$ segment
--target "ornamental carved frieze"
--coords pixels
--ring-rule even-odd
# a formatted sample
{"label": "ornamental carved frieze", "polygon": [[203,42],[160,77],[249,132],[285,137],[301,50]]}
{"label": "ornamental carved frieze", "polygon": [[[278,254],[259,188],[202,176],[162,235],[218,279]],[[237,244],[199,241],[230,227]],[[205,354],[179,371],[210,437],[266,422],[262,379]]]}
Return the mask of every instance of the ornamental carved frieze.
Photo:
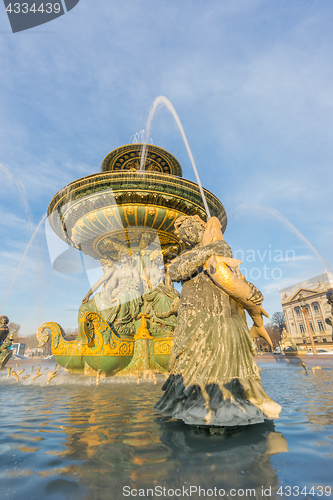
{"label": "ornamental carved frieze", "polygon": [[173,345],[174,343],[173,338],[166,338],[164,339],[155,339],[153,340],[154,350],[154,354],[157,355],[170,355],[172,350]]}

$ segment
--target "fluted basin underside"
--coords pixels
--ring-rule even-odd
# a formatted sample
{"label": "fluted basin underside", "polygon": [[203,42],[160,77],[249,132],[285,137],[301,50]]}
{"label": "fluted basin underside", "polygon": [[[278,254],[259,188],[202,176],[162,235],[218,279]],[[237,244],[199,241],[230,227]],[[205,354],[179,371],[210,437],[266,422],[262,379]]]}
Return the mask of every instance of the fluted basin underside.
{"label": "fluted basin underside", "polygon": [[[120,246],[131,240],[131,245],[141,249],[153,242],[158,236],[164,255],[171,254],[175,256],[185,248],[174,233],[174,224],[178,217],[185,215],[197,215],[206,221],[207,217],[199,189],[195,183],[176,176],[153,172],[111,171],[91,175],[80,179],[68,185],[55,195],[48,208],[48,220],[55,233],[70,245],[80,249],[86,254],[96,259],[107,256],[115,259]],[[226,212],[221,202],[210,191],[204,190],[211,215],[220,218],[223,232],[227,224]]]}

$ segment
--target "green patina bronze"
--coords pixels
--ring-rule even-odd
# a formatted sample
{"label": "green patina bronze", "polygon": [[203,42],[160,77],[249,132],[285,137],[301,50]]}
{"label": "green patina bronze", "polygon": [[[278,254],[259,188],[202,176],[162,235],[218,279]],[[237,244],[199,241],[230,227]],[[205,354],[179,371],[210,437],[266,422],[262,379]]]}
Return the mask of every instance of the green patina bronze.
{"label": "green patina bronze", "polygon": [[57,363],[61,366],[65,367],[66,369],[72,373],[78,373],[83,374],[84,372],[85,361],[83,356],[79,355],[58,355],[54,354],[54,358]]}
{"label": "green patina bronze", "polygon": [[12,356],[12,352],[10,348],[12,345],[13,340],[11,338],[8,326],[9,320],[7,316],[3,315],[0,318],[0,369],[5,367],[6,364]]}

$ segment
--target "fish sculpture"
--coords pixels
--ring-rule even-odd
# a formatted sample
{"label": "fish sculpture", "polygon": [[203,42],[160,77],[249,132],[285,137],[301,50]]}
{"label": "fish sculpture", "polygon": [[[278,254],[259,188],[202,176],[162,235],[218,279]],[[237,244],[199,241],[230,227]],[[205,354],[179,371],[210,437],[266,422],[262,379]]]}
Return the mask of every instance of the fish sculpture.
{"label": "fish sculpture", "polygon": [[47,375],[47,386],[51,380],[58,375],[59,372],[57,371],[49,371]]}
{"label": "fish sculpture", "polygon": [[20,379],[19,378],[18,373],[17,375],[16,371],[12,370],[11,373],[11,375],[15,377],[17,383],[18,382],[19,382]]}
{"label": "fish sculpture", "polygon": [[31,380],[33,381],[39,377],[43,375],[43,372],[39,370],[38,370],[36,374],[36,375],[33,376]]}
{"label": "fish sculpture", "polygon": [[[226,293],[234,299],[246,309],[253,321],[253,325],[250,331],[251,338],[261,336],[273,347],[272,342],[268,334],[263,325],[263,316],[269,317],[267,313],[262,307],[263,297],[260,302],[251,300],[253,292],[251,286],[241,277],[236,275],[230,268],[238,267],[241,263],[241,260],[220,256],[211,256],[204,265],[204,268],[216,285],[218,286]],[[212,217],[208,220],[202,241],[203,247],[218,240],[224,240],[221,229],[221,225],[219,221],[216,217]]]}

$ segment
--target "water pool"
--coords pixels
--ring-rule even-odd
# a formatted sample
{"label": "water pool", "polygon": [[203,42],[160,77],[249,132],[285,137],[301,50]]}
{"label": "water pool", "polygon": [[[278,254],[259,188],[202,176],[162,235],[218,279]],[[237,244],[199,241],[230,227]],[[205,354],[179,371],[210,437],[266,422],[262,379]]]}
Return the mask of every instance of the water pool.
{"label": "water pool", "polygon": [[308,366],[308,376],[297,360],[290,362],[281,358],[280,362],[259,362],[262,369],[262,384],[267,393],[283,407],[279,420],[251,426],[226,434],[212,434],[160,416],[152,407],[160,395],[164,377],[159,378],[155,386],[152,381],[143,381],[138,385],[135,380],[103,379],[97,387],[94,379],[80,377],[62,372],[47,385],[44,377],[17,382],[4,371],[0,372],[1,401],[0,498],[14,500],[68,499],[97,500],[115,500],[129,498],[160,498],[165,499],[196,498],[299,498],[304,499],[333,498],[333,367],[327,362],[315,361],[322,368],[314,371]]}

